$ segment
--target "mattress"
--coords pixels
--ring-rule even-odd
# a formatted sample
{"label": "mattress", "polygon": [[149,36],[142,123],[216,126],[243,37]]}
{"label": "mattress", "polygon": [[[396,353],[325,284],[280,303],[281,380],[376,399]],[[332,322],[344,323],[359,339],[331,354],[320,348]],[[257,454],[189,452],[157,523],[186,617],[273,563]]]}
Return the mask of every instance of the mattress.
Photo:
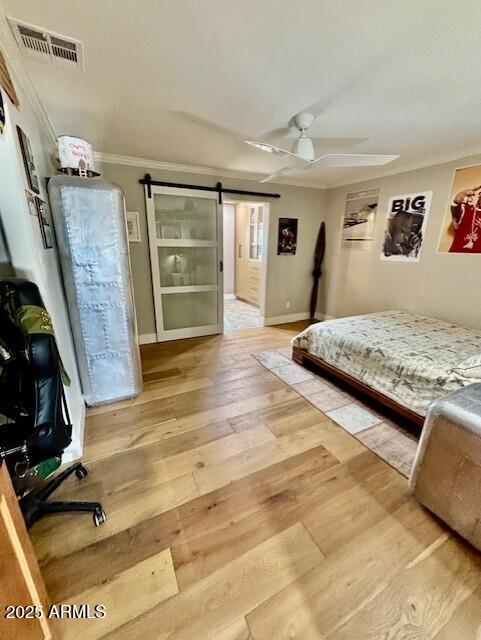
{"label": "mattress", "polygon": [[467,378],[454,371],[468,358],[481,355],[481,332],[442,321],[401,311],[382,312],[326,321],[312,325],[293,339],[292,345],[303,349],[420,415],[425,416],[431,403],[447,394],[470,384],[481,382],[481,378]]}

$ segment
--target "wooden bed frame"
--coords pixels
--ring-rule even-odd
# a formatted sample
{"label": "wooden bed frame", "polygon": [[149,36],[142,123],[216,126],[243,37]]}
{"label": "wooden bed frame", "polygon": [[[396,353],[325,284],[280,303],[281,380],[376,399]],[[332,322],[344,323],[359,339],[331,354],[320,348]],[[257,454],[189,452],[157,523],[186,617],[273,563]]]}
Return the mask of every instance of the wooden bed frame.
{"label": "wooden bed frame", "polygon": [[335,367],[303,349],[294,346],[292,352],[292,357],[293,361],[307,368],[323,372],[325,372],[367,395],[386,407],[409,420],[419,426],[423,426],[425,418],[395,401]]}

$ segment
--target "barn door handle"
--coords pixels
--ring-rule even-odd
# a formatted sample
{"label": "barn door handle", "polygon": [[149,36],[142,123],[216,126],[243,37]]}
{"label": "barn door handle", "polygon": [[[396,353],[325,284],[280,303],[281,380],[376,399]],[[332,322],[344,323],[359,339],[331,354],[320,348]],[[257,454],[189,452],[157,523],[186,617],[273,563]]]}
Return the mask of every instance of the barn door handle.
{"label": "barn door handle", "polygon": [[241,258],[242,258],[242,246],[240,243],[238,246],[238,257]]}

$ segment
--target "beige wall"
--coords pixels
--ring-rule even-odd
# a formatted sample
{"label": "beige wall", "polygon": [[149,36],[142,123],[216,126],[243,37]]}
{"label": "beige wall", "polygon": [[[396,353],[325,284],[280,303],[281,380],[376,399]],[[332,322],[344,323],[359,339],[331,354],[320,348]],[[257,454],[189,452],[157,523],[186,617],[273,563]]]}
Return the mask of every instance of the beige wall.
{"label": "beige wall", "polygon": [[224,275],[224,295],[228,294],[233,295],[235,288],[235,206],[232,204],[224,204],[223,209],[223,253]]}
{"label": "beige wall", "polygon": [[[325,192],[321,190],[269,184],[227,178],[222,180],[225,187],[280,193],[282,198],[269,200],[270,206],[266,308],[266,318],[294,314],[304,314],[307,318],[312,279],[311,275],[315,242],[320,223],[323,218],[325,203]],[[143,187],[137,182],[148,171],[154,179],[182,183],[205,185],[215,185],[219,177],[153,170],[147,168],[108,164],[100,164],[99,169],[103,177],[120,185],[125,193],[127,210],[139,212],[142,243],[130,243],[132,268],[139,334],[155,334],[155,325],[144,194]],[[299,221],[297,254],[293,256],[276,256],[278,217],[297,217]],[[289,300],[290,308],[285,308]]]}
{"label": "beige wall", "polygon": [[[330,190],[327,195],[326,217],[327,247],[324,274],[319,303],[319,311],[337,317],[390,309],[400,309],[433,316],[476,328],[481,328],[481,255],[437,254],[437,249],[441,226],[448,203],[454,168],[481,163],[481,156],[473,156],[456,161]],[[389,262],[379,260],[383,240],[388,201],[391,196],[426,190],[433,191],[433,198],[422,249],[421,260],[416,263]],[[340,238],[345,199],[348,192],[377,187],[381,190],[372,250],[365,251],[340,247]]]}

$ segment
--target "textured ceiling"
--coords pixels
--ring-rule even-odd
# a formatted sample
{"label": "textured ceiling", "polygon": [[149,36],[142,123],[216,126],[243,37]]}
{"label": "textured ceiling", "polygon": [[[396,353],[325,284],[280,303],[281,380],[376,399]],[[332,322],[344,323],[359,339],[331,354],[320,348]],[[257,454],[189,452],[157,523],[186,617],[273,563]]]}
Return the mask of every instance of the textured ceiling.
{"label": "textured ceiling", "polygon": [[[400,154],[401,158],[384,168],[350,169],[314,169],[292,172],[286,180],[319,187],[341,184],[463,155],[481,148],[481,66],[479,62],[481,13],[479,0],[47,0],[0,0],[7,15],[83,41],[85,71],[72,70],[24,57],[24,62],[57,134],[68,133],[87,138],[97,151],[248,172],[272,172],[287,162],[249,147],[242,141],[286,125],[292,115],[314,104],[323,111],[309,133],[320,138],[316,152],[338,152]],[[267,139],[290,146],[291,142],[272,133]],[[203,120],[218,124],[208,128]]]}

